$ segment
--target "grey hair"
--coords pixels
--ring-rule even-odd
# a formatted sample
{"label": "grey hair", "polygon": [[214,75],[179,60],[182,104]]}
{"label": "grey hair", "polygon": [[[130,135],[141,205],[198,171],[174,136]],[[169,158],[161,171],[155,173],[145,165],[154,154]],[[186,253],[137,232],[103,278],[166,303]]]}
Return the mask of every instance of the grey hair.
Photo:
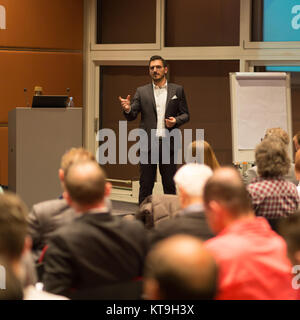
{"label": "grey hair", "polygon": [[291,161],[288,155],[286,144],[285,145],[279,137],[271,136],[269,138],[265,139],[256,147],[255,154],[256,162],[258,170],[258,174],[263,177],[274,177],[283,176],[287,174],[289,170]]}

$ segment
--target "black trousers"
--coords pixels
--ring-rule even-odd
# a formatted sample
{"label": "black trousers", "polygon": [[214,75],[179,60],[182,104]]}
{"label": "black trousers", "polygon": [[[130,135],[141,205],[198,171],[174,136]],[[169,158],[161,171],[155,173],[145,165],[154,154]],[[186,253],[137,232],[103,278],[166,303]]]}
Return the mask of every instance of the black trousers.
{"label": "black trousers", "polygon": [[170,153],[170,163],[167,164],[163,162],[162,141],[163,140],[159,140],[159,155],[157,163],[151,163],[151,156],[153,152],[150,150],[147,155],[148,159],[148,164],[140,163],[140,178],[139,201],[140,205],[146,197],[152,194],[153,187],[156,179],[157,165],[159,166],[159,170],[162,178],[163,189],[165,194],[176,194],[176,189],[175,184],[173,178],[176,172],[177,168],[177,164],[175,164],[174,156],[174,152],[171,148]]}

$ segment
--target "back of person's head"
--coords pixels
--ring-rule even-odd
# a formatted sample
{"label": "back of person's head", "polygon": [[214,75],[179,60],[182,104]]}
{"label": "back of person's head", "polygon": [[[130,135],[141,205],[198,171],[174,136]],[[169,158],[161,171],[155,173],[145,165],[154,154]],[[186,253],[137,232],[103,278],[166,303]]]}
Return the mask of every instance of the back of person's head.
{"label": "back of person's head", "polygon": [[11,265],[11,263],[7,262],[6,263],[6,259],[1,257],[0,260],[0,300],[22,300],[23,298],[23,287],[21,282],[17,275],[15,273]]}
{"label": "back of person's head", "polygon": [[298,180],[300,180],[300,151],[299,149],[296,153],[295,158],[295,171],[297,179]]}
{"label": "back of person's head", "polygon": [[265,134],[264,139],[271,137],[275,137],[279,138],[287,147],[289,145],[290,139],[288,133],[286,131],[279,127],[275,128],[271,128],[267,129]]}
{"label": "back of person's head", "polygon": [[11,193],[0,194],[0,255],[9,261],[15,261],[20,259],[24,248],[25,240],[27,233],[27,209],[25,205],[19,197]]}
{"label": "back of person's head", "polygon": [[277,177],[286,175],[288,173],[290,166],[290,160],[286,146],[278,137],[274,136],[269,136],[271,137],[265,139],[256,147],[255,152],[255,157],[257,168],[258,174],[262,177],[268,178],[269,177]]}
{"label": "back of person's head", "polygon": [[62,157],[61,159],[61,163],[60,168],[65,172],[66,170],[70,165],[79,161],[96,161],[95,156],[89,151],[83,148],[72,148],[66,152]]}
{"label": "back of person's head", "polygon": [[298,265],[300,264],[300,213],[299,209],[296,213],[288,217],[281,220],[279,224],[278,232],[286,241],[288,249],[288,254],[290,259],[293,264]]}
{"label": "back of person's head", "polygon": [[81,161],[70,165],[66,171],[65,178],[65,185],[67,193],[71,200],[77,204],[81,206],[89,206],[94,205],[103,201],[104,199],[105,193],[106,177],[104,171],[100,167],[97,162],[93,161]]}
{"label": "back of person's head", "polygon": [[204,148],[204,164],[211,168],[213,171],[220,167],[219,163],[212,148],[208,142],[203,140],[204,141],[194,140],[191,145],[192,151],[192,155],[193,157],[197,157],[197,153],[201,155],[203,153],[202,149]]}
{"label": "back of person's head", "polygon": [[295,149],[297,152],[300,148],[300,131],[299,131],[294,135],[293,140],[295,148]]}
{"label": "back of person's head", "polygon": [[203,193],[203,189],[205,184],[209,177],[211,177],[213,173],[211,169],[207,166],[202,164],[193,163],[189,163],[181,167],[176,173],[174,177],[174,181],[179,188],[183,189],[185,193],[189,196],[194,197],[202,197]]}
{"label": "back of person's head", "polygon": [[209,207],[211,201],[215,201],[219,203],[229,211],[233,215],[238,216],[249,212],[252,208],[251,199],[238,171],[236,169],[229,167],[223,167],[216,170],[211,178],[207,182],[204,189],[204,202],[207,207]]}
{"label": "back of person's head", "polygon": [[215,261],[208,251],[204,248],[201,241],[197,238],[185,235],[177,235],[168,238],[160,242],[151,250],[146,259],[144,277],[145,281],[144,292],[147,299],[156,299],[167,300],[165,299],[179,300],[213,299],[216,293],[217,287],[217,277],[218,271]]}

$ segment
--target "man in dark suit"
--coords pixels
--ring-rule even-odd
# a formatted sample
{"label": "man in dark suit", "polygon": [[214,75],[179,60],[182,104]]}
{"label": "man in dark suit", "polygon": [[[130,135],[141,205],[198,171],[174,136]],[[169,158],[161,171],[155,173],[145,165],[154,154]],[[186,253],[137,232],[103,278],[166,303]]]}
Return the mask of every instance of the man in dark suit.
{"label": "man in dark suit", "polygon": [[[38,261],[41,253],[52,233],[60,227],[71,222],[75,218],[76,214],[75,210],[68,205],[65,199],[61,198],[58,198],[41,202],[34,205],[28,216],[28,224],[29,234],[32,239],[32,249],[34,260]],[[96,161],[94,155],[89,151],[82,148],[72,148],[64,153],[61,159],[61,163],[58,171],[58,175],[61,185],[63,191],[64,189],[64,174],[67,169],[72,163],[85,160]]]}
{"label": "man in dark suit", "polygon": [[[43,281],[45,285],[45,290],[54,293],[60,293],[71,298],[84,292],[81,298],[91,298],[91,292],[97,292],[93,298],[100,298],[98,293],[104,295],[105,290],[111,293],[113,287],[118,288],[116,293],[120,294],[121,288],[117,286],[122,283],[131,285],[137,277],[142,275],[143,265],[147,247],[144,228],[139,221],[127,221],[111,215],[106,205],[105,199],[110,194],[111,185],[106,182],[105,175],[97,163],[92,161],[74,163],[67,170],[65,174],[65,189],[64,196],[67,201],[80,215],[70,223],[62,227],[55,232],[49,241],[49,246],[44,257],[45,268]],[[126,294],[127,287],[123,287]],[[110,298],[117,298],[113,294]]]}
{"label": "man in dark suit", "polygon": [[[168,69],[165,60],[159,56],[151,56],[149,63],[149,72],[153,82],[138,88],[132,101],[131,102],[129,94],[126,99],[119,97],[125,118],[129,121],[135,120],[138,114],[141,113],[141,119],[140,128],[146,131],[148,138],[148,147],[146,151],[146,156],[148,163],[140,163],[140,179],[139,204],[148,196],[152,194],[152,190],[154,185],[156,174],[157,164],[159,164],[159,168],[162,179],[164,193],[169,194],[176,194],[173,178],[177,168],[175,161],[176,151],[173,143],[168,144],[170,152],[170,161],[163,161],[162,156],[162,146],[164,146],[164,142],[168,140],[168,133],[172,134],[172,130],[189,121],[189,113],[184,91],[182,86],[167,82],[166,76]],[[159,152],[159,160],[155,163],[151,163],[151,154]],[[151,145],[155,139],[159,141],[159,148],[153,150],[153,145]],[[154,136],[151,139],[151,132]]]}
{"label": "man in dark suit", "polygon": [[204,186],[206,182],[212,175],[212,171],[207,165],[191,163],[183,166],[177,171],[174,177],[175,182],[178,188],[179,195],[178,196],[182,210],[176,215],[157,224],[149,233],[149,241],[151,245],[153,245],[162,240],[176,234],[185,234],[195,236],[203,240],[206,240],[214,236],[207,223],[204,211],[203,200],[202,198]]}

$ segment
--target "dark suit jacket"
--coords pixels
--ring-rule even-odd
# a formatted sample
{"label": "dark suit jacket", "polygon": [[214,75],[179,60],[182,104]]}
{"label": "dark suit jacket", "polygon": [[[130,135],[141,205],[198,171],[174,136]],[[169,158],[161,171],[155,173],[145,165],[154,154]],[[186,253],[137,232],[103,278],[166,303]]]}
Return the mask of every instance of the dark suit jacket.
{"label": "dark suit jacket", "polygon": [[176,234],[184,234],[194,236],[199,238],[203,240],[207,240],[214,236],[212,232],[207,223],[204,212],[188,212],[181,214],[177,215],[170,219],[162,221],[158,224],[157,224],[153,230],[149,231],[149,242],[150,246],[155,245],[159,241]]}
{"label": "dark suit jacket", "polygon": [[77,215],[75,211],[67,205],[65,199],[55,199],[53,200],[45,201],[34,205],[31,211],[28,216],[28,221],[29,233],[33,241],[33,246],[32,248],[35,261],[38,259],[42,250],[43,249],[52,233],[60,227],[71,222]]}
{"label": "dark suit jacket", "polygon": [[[153,84],[151,83],[144,86],[138,88],[131,103],[131,111],[128,113],[124,113],[125,118],[129,121],[135,120],[138,114],[141,113],[141,117],[140,128],[144,129],[148,135],[148,150],[150,149],[151,129],[157,129],[157,114],[154,94],[153,89]],[[172,128],[167,130],[171,131],[172,129],[180,127],[183,124],[189,121],[189,113],[184,91],[182,86],[168,82],[167,87],[167,98],[165,114],[165,118],[172,117],[176,117],[176,125]]]}
{"label": "dark suit jacket", "polygon": [[45,265],[43,281],[45,285],[45,290],[50,292],[67,296],[71,296],[72,289],[79,290],[93,289],[111,284],[115,284],[119,282],[131,280],[138,276],[142,275],[143,265],[147,249],[147,245],[145,231],[142,224],[137,221],[129,221],[113,216],[108,213],[85,213],[71,223],[57,230],[57,231],[49,241],[49,247],[46,252],[44,260]]}

